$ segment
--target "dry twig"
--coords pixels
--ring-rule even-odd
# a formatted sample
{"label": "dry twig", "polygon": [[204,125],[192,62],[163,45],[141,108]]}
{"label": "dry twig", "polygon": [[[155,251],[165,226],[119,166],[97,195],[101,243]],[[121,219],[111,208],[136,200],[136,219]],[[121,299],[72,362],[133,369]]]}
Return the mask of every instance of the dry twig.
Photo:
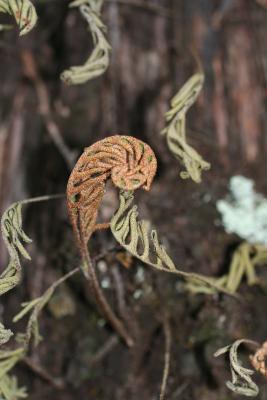
{"label": "dry twig", "polygon": [[171,346],[171,333],[170,322],[168,318],[169,317],[165,317],[163,321],[163,325],[165,340],[165,348],[164,363],[164,367],[162,380],[160,392],[160,400],[164,400],[165,398],[167,383],[168,378],[170,369]]}
{"label": "dry twig", "polygon": [[76,158],[76,152],[69,149],[63,139],[62,135],[58,126],[54,119],[50,104],[49,93],[47,88],[44,82],[39,75],[35,59],[32,52],[28,50],[22,50],[21,57],[25,75],[33,82],[38,97],[40,114],[42,115],[47,131],[56,147],[68,166],[70,170],[73,168],[74,162]]}

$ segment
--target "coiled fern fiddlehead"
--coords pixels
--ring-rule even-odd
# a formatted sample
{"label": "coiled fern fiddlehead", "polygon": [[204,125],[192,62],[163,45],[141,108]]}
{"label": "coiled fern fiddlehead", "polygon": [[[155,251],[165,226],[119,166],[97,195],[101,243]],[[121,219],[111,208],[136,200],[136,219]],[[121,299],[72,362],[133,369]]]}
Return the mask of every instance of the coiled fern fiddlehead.
{"label": "coiled fern fiddlehead", "polygon": [[97,224],[96,221],[101,201],[105,191],[106,181],[110,178],[115,186],[120,189],[132,191],[141,188],[149,190],[157,169],[157,162],[153,151],[147,144],[133,137],[116,135],[101,140],[86,149],[77,162],[70,176],[67,187],[67,196],[69,213],[77,244],[79,248],[89,279],[92,291],[98,304],[101,309],[103,314],[110,322],[116,330],[125,340],[128,345],[132,346],[132,340],[129,336],[125,328],[115,315],[106,300],[99,285],[95,271],[92,264],[88,249],[88,241],[95,230],[107,227],[110,224]]}

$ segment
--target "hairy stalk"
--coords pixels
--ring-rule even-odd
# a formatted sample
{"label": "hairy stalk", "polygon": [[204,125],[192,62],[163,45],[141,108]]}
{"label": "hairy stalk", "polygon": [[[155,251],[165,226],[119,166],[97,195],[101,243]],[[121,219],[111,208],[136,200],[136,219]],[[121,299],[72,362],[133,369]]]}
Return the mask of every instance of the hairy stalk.
{"label": "hairy stalk", "polygon": [[132,347],[134,343],[132,338],[128,333],[122,322],[118,319],[110,306],[107,301],[100,286],[91,258],[89,254],[87,246],[84,246],[83,251],[83,259],[86,264],[89,280],[89,284],[91,292],[94,296],[95,300],[101,311],[104,318],[110,322],[113,327],[124,340],[129,347]]}

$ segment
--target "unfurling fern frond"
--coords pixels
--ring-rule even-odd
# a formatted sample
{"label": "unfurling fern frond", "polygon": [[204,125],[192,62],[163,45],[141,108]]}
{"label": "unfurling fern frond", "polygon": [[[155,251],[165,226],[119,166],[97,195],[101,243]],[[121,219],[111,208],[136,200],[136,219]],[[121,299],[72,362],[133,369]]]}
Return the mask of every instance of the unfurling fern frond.
{"label": "unfurling fern frond", "polygon": [[1,220],[1,230],[4,241],[8,250],[10,259],[9,263],[7,267],[0,276],[0,295],[10,290],[14,287],[20,282],[21,276],[21,269],[20,256],[22,256],[26,259],[30,260],[31,259],[28,253],[24,247],[22,243],[30,243],[31,239],[27,236],[23,230],[22,225],[22,204],[25,202],[18,202],[11,205],[4,213]]}
{"label": "unfurling fern frond", "polygon": [[245,343],[251,345],[259,347],[257,343],[251,340],[246,339],[242,339],[236,341],[232,344],[218,350],[213,356],[217,357],[228,352],[229,352],[230,364],[231,373],[232,377],[232,381],[227,381],[226,384],[229,389],[238,394],[253,397],[257,396],[259,392],[259,389],[255,382],[251,379],[251,375],[253,375],[254,371],[250,369],[243,367],[241,363],[238,358],[237,352],[240,345]]}
{"label": "unfurling fern frond", "polygon": [[130,347],[133,342],[125,328],[115,315],[104,296],[100,286],[92,264],[88,249],[88,242],[94,231],[105,227],[109,227],[109,224],[97,224],[96,221],[101,201],[105,191],[105,184],[110,177],[116,187],[127,190],[135,190],[139,188],[149,190],[156,172],[157,164],[155,155],[151,148],[145,143],[133,137],[116,135],[103,139],[86,149],[77,162],[69,178],[67,189],[67,196],[69,213],[77,243],[84,263],[84,273],[89,279],[90,287],[95,299],[101,310],[104,317],[108,319],[119,334],[126,342]]}
{"label": "unfurling fern frond", "polygon": [[0,12],[8,13],[14,17],[17,23],[20,30],[20,36],[27,34],[35,25],[37,21],[37,16],[36,11],[34,6],[30,0],[0,0]]}
{"label": "unfurling fern frond", "polygon": [[61,75],[61,79],[68,84],[81,84],[86,82],[103,74],[106,70],[108,68],[111,48],[105,37],[106,27],[100,18],[101,9],[103,4],[103,0],[77,0],[71,3],[70,7],[79,7],[81,13],[88,23],[93,38],[94,48],[90,56],[84,64],[80,66],[74,66],[65,71]]}
{"label": "unfurling fern frond", "polygon": [[166,121],[168,124],[166,128],[162,131],[162,134],[166,135],[167,143],[170,150],[174,155],[185,167],[186,171],[181,172],[180,176],[184,179],[190,178],[198,183],[201,182],[201,174],[203,170],[210,170],[210,164],[203,159],[187,142],[186,133],[186,113],[196,100],[203,86],[204,80],[204,74],[199,72],[195,74],[190,78],[173,98],[171,101],[171,109],[166,114]]}
{"label": "unfurling fern frond", "polygon": [[138,222],[138,215],[137,206],[131,206],[134,198],[132,192],[128,191],[120,191],[120,204],[118,209],[112,218],[110,225],[112,233],[117,242],[134,256],[149,265],[159,270],[175,274],[184,278],[189,284],[198,285],[205,287],[207,291],[211,289],[229,294],[229,293],[226,289],[219,286],[213,278],[203,276],[199,274],[182,271],[177,269],[171,258],[167,253],[163,245],[160,244],[156,230],[151,230],[149,222],[143,220]]}
{"label": "unfurling fern frond", "polygon": [[155,155],[151,148],[145,143],[131,136],[117,135],[108,137],[95,143],[86,149],[77,162],[69,178],[67,189],[68,208],[77,243],[82,253],[87,251],[87,244],[92,234],[99,227],[96,223],[99,207],[105,191],[105,184],[110,177],[114,185],[120,189],[127,190],[135,190],[139,188],[149,190],[157,169],[157,163]]}
{"label": "unfurling fern frond", "polygon": [[8,342],[11,337],[13,334],[11,330],[7,329],[6,330],[2,323],[0,323],[0,345],[2,345]]}

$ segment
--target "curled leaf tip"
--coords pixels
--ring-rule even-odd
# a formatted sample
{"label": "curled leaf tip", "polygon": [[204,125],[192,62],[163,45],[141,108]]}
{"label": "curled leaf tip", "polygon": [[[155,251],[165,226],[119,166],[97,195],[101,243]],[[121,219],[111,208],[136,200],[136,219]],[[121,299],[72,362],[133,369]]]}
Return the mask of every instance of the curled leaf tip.
{"label": "curled leaf tip", "polygon": [[20,282],[21,276],[21,265],[20,258],[21,256],[28,260],[32,259],[22,243],[31,243],[32,241],[25,233],[22,227],[22,202],[18,202],[11,205],[4,213],[1,219],[1,231],[3,239],[9,253],[9,263],[7,267],[0,276],[0,295],[10,290],[14,287]]}
{"label": "curled leaf tip", "polygon": [[22,36],[26,34],[31,31],[36,24],[38,18],[37,15],[36,10],[34,6],[30,0],[0,0],[0,12],[3,12],[12,15],[15,19],[20,31],[19,35]]}
{"label": "curled leaf tip", "polygon": [[204,84],[204,75],[202,72],[198,72],[191,77],[182,87],[179,91],[173,98],[171,101],[171,108],[165,115],[167,126],[163,129],[161,133],[166,136],[168,147],[173,154],[180,162],[184,166],[186,170],[180,173],[180,177],[183,179],[188,179],[190,178],[197,183],[201,183],[201,177],[202,171],[206,171],[210,169],[210,163],[204,160],[200,154],[192,147],[187,143],[186,132],[186,114],[189,109],[195,102]]}
{"label": "curled leaf tip", "polygon": [[93,38],[94,48],[91,54],[82,66],[73,66],[62,72],[61,77],[60,75],[62,81],[69,85],[73,85],[82,84],[92,79],[100,76],[105,72],[109,65],[110,53],[111,48],[105,36],[106,27],[100,18],[101,8],[102,10],[103,0],[95,0],[91,1],[87,0],[78,0],[71,3],[69,7],[79,7],[80,12],[87,22]]}
{"label": "curled leaf tip", "polygon": [[257,343],[251,340],[245,339],[241,339],[236,341],[232,344],[222,348],[215,352],[214,356],[217,357],[229,352],[230,366],[232,380],[226,382],[226,386],[232,391],[238,394],[250,397],[254,397],[258,395],[259,391],[258,387],[251,377],[254,373],[254,371],[250,369],[243,367],[241,362],[238,358],[238,349],[241,344],[246,344],[250,345],[257,346]]}

